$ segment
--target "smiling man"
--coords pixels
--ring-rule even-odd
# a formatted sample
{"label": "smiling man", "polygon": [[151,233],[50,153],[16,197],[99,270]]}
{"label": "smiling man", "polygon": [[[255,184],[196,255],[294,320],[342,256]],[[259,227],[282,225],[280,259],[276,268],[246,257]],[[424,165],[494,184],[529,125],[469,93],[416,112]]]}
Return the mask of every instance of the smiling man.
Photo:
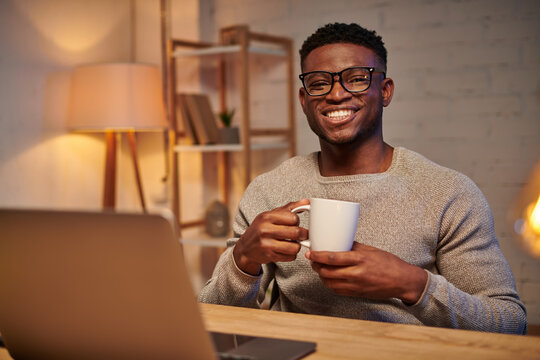
{"label": "smiling man", "polygon": [[[499,247],[489,206],[477,186],[464,175],[436,164],[416,153],[402,147],[393,147],[383,141],[382,126],[383,108],[390,105],[395,83],[386,75],[387,53],[381,38],[374,32],[355,24],[334,23],[320,28],[305,41],[300,51],[302,72],[299,99],[311,129],[319,138],[321,151],[288,160],[275,169],[256,178],[246,190],[239,206],[234,225],[235,238],[229,240],[227,249],[220,258],[213,275],[201,292],[199,301],[240,306],[259,307],[270,284],[274,281],[272,309],[276,310],[391,322],[520,334],[526,332],[526,313],[517,293],[512,273]],[[291,210],[314,197],[360,202],[360,218],[353,248],[346,252],[325,252],[307,251],[296,242],[308,238],[306,216],[293,214]]]}

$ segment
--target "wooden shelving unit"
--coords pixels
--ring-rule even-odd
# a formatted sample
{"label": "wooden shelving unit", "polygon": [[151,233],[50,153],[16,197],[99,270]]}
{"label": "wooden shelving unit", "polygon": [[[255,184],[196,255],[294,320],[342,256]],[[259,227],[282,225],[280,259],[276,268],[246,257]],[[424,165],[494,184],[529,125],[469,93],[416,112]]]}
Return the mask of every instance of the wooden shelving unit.
{"label": "wooden shelving unit", "polygon": [[[228,205],[230,186],[230,167],[229,154],[233,152],[241,153],[242,159],[241,163],[243,168],[242,187],[246,188],[251,180],[252,151],[261,151],[273,149],[287,149],[290,156],[294,156],[296,147],[295,139],[296,135],[294,112],[295,95],[293,81],[293,46],[291,38],[251,32],[247,26],[241,25],[221,29],[218,44],[174,39],[170,39],[167,44],[167,84],[169,113],[173,136],[171,140],[173,150],[172,155],[173,211],[177,217],[181,229],[204,225],[204,219],[183,223],[180,210],[181,187],[179,174],[181,170],[178,157],[179,152],[215,152],[219,154],[220,193],[224,202]],[[227,90],[226,62],[231,61],[237,63],[239,68],[237,81],[241,102],[240,144],[192,145],[181,145],[180,140],[186,135],[178,129],[176,115],[176,63],[175,59],[182,57],[205,57],[208,56],[218,57],[219,111],[227,109]],[[250,81],[249,74],[251,54],[276,57],[281,61],[286,61],[287,126],[283,128],[252,128],[250,110]],[[258,137],[270,137],[276,141],[253,141]]]}

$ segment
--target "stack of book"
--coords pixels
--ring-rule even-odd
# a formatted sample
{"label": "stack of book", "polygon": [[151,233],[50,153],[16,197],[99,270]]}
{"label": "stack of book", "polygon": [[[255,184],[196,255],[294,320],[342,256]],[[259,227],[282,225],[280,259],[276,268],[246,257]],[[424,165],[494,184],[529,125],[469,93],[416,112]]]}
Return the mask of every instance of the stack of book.
{"label": "stack of book", "polygon": [[186,138],[193,144],[199,144],[203,145],[212,144],[217,144],[221,143],[220,135],[220,131],[217,125],[216,118],[211,106],[208,96],[203,94],[195,94],[181,93],[177,95],[177,122],[182,125]]}

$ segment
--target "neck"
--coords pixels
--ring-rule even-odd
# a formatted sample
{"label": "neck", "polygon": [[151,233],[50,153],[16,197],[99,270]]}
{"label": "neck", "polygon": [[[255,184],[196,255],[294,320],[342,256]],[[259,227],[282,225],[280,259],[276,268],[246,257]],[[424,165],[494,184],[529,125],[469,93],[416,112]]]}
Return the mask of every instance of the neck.
{"label": "neck", "polygon": [[319,157],[319,169],[322,176],[337,176],[361,174],[380,173],[386,171],[390,166],[392,162],[393,148],[381,139],[369,142],[364,142],[360,144],[339,144],[341,145],[330,144],[321,140],[321,151]]}

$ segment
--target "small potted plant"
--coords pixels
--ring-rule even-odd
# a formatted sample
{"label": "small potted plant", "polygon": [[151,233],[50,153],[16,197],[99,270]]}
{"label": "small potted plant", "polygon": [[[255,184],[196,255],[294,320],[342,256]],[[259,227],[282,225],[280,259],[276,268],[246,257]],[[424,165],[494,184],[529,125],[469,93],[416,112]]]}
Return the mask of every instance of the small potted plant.
{"label": "small potted plant", "polygon": [[219,113],[219,117],[223,126],[220,129],[221,142],[228,144],[235,144],[239,143],[239,131],[238,127],[232,127],[232,121],[235,113],[235,109],[230,110],[226,110]]}

